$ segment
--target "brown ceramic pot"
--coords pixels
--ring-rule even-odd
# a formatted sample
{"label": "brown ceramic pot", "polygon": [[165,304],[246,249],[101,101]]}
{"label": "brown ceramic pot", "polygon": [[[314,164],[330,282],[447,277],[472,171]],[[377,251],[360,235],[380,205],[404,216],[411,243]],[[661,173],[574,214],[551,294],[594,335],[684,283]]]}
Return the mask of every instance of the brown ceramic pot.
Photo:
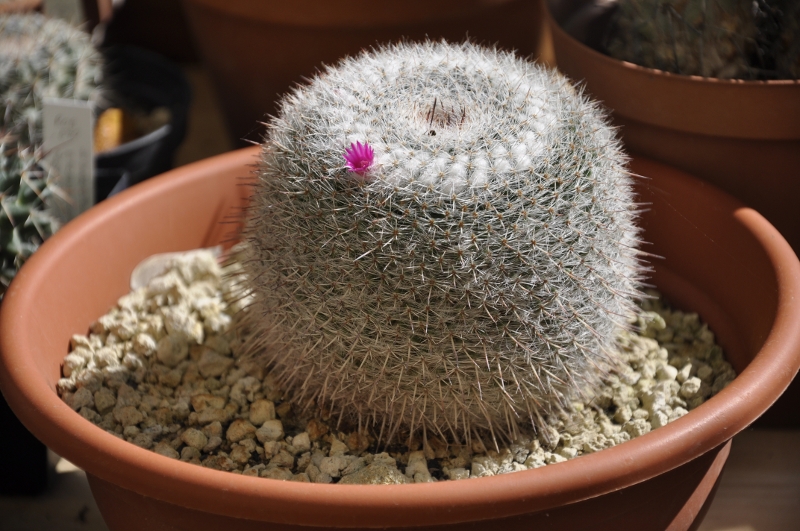
{"label": "brown ceramic pot", "polygon": [[638,181],[640,200],[652,204],[642,219],[649,251],[664,257],[654,262],[653,282],[679,307],[697,310],[714,331],[739,375],[726,389],[679,420],[617,447],[538,469],[465,481],[389,486],[358,486],[303,484],[235,475],[173,460],[126,443],[88,422],[58,399],[55,388],[71,334],[81,333],[128,291],[129,272],[143,258],[154,253],[210,246],[226,239],[249,187],[242,185],[258,152],[252,148],[183,167],[117,195],[76,219],[42,246],[11,283],[0,312],[0,385],[11,406],[29,429],[59,454],[85,469],[99,506],[109,527],[115,531],[306,529],[345,527],[377,527],[397,529],[496,529],[684,531],[699,525],[729,450],[730,438],[755,420],[780,394],[800,367],[800,264],[788,245],[763,217],[711,186],[656,163],[635,159],[632,170],[648,178]]}
{"label": "brown ceramic pot", "polygon": [[198,49],[212,75],[234,143],[242,139],[259,140],[262,130],[258,123],[268,113],[274,114],[276,100],[293,86],[312,76],[322,64],[333,64],[343,57],[380,43],[396,42],[401,39],[416,41],[426,38],[462,41],[468,36],[476,42],[495,43],[506,49],[516,49],[523,55],[537,55],[542,25],[541,0],[193,0],[183,0]]}
{"label": "brown ceramic pot", "polygon": [[[611,110],[614,123],[619,126],[626,147],[631,151],[684,170],[714,184],[760,212],[779,230],[796,252],[800,254],[800,217],[797,212],[800,201],[800,81],[757,81],[723,80],[673,74],[614,59],[596,50],[602,49],[601,39],[614,3],[597,0],[548,0],[546,10],[558,67],[572,79],[585,82],[586,90]],[[765,414],[759,424],[768,427],[800,427],[800,379],[786,392],[776,406]]]}

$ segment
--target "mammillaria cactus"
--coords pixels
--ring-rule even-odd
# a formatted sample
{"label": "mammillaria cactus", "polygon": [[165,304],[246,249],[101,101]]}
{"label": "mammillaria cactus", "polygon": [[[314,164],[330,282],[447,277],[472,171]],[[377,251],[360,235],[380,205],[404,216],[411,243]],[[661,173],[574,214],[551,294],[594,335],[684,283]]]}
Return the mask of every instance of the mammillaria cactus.
{"label": "mammillaria cactus", "polygon": [[41,151],[31,147],[20,147],[12,137],[0,138],[0,218],[0,255],[2,259],[0,270],[0,299],[17,271],[45,239],[49,237],[57,228],[57,221],[47,213],[47,201],[50,196],[59,193],[48,171],[42,166]]}
{"label": "mammillaria cactus", "polygon": [[800,73],[800,4],[794,0],[619,0],[606,47],[611,56],[643,66],[680,74],[729,79],[797,78]]}
{"label": "mammillaria cactus", "polygon": [[522,426],[534,426],[584,392],[589,393],[601,375],[616,365],[615,338],[633,313],[641,276],[631,183],[617,139],[600,110],[559,75],[506,53],[465,44],[426,43],[385,48],[344,61],[285,98],[279,115],[269,126],[246,230],[246,268],[254,301],[246,316],[253,356],[263,356],[299,404],[320,403],[338,417],[369,426],[383,441],[415,433],[464,441],[483,430],[512,439]]}
{"label": "mammillaria cactus", "polygon": [[43,99],[48,97],[92,101],[100,97],[98,88],[102,75],[102,57],[91,43],[89,35],[62,20],[47,18],[39,13],[0,15],[0,129],[17,135],[26,143],[37,144],[41,142],[41,114]]}

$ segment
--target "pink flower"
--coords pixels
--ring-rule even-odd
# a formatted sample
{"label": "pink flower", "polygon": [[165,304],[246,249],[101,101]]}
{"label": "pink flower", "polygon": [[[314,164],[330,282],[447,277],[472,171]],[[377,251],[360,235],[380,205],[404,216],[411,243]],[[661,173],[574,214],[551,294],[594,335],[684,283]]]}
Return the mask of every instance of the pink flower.
{"label": "pink flower", "polygon": [[351,143],[350,147],[346,149],[344,156],[348,169],[353,172],[362,176],[365,175],[373,163],[374,159],[374,151],[366,141],[363,145],[359,142]]}

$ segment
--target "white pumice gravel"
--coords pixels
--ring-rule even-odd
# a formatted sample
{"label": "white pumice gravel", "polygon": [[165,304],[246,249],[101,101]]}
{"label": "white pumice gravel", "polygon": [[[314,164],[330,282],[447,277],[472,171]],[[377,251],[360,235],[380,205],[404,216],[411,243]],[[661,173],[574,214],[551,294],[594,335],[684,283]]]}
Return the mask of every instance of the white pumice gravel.
{"label": "white pumice gravel", "polygon": [[[614,446],[676,420],[725,387],[737,376],[714,341],[714,334],[694,314],[670,310],[657,296],[644,302],[636,333],[624,333],[620,339],[626,368],[608,378],[603,389],[558,418],[552,418],[548,427],[496,451],[475,442],[468,448],[432,439],[378,449],[371,435],[336,428],[336,421],[316,412],[301,414],[282,398],[281,392],[264,368],[236,356],[242,342],[231,329],[232,315],[244,305],[211,251],[200,250],[169,257],[164,271],[119,300],[118,305],[91,325],[88,336],[72,336],[70,353],[65,357],[57,389],[62,399],[82,416],[113,435],[164,456],[211,468],[251,476],[304,482],[358,484],[390,484],[468,479],[542,467]],[[230,265],[234,274],[239,265]]]}

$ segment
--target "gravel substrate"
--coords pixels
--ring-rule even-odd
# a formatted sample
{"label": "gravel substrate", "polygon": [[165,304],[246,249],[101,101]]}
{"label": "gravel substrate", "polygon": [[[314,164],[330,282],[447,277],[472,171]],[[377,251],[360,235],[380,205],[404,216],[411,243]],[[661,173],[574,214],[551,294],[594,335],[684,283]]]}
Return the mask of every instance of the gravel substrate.
{"label": "gravel substrate", "polygon": [[242,303],[210,252],[196,251],[171,259],[165,272],[119,300],[115,308],[92,324],[89,336],[73,336],[57,389],[63,400],[86,419],[119,438],[168,457],[219,470],[259,477],[306,482],[380,484],[422,482],[486,476],[545,466],[619,444],[679,418],[725,387],[736,376],[710,331],[695,314],[670,310],[658,297],[644,302],[637,333],[625,333],[621,339],[627,368],[609,379],[595,398],[574,405],[572,411],[550,421],[549,427],[499,450],[488,450],[477,440],[470,447],[450,445],[435,439],[378,449],[371,435],[336,427],[336,422],[317,410],[302,414],[282,398],[282,393],[262,367],[237,357],[241,344],[231,329],[232,317]]}

